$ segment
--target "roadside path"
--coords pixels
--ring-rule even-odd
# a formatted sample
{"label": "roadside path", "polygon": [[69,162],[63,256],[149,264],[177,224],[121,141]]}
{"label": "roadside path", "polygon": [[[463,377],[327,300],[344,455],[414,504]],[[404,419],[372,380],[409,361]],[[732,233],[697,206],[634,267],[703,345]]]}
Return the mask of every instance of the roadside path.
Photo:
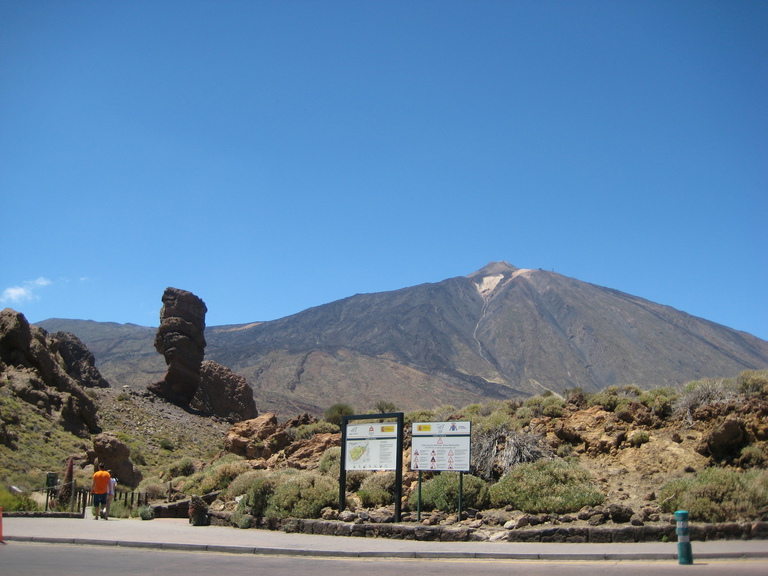
{"label": "roadside path", "polygon": [[[526,559],[567,560],[677,560],[677,546],[676,542],[611,543],[523,543],[501,542],[439,542],[299,534],[254,529],[242,530],[225,526],[191,526],[186,519],[157,519],[149,521],[134,519],[111,519],[107,521],[88,519],[11,517],[3,519],[3,534],[5,545],[22,542],[89,545],[239,553],[343,557]],[[692,543],[693,559],[768,558],[768,540],[724,540]]]}

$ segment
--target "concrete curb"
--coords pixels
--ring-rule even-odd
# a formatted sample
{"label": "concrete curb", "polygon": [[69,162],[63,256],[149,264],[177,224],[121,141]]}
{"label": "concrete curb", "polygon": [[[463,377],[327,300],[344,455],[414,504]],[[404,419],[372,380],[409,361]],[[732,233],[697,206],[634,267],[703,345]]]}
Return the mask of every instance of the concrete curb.
{"label": "concrete curb", "polygon": [[[317,550],[224,545],[103,540],[82,538],[68,538],[25,536],[7,536],[4,541],[9,541],[45,544],[115,547],[196,552],[206,552],[231,554],[278,555],[296,556],[348,558],[395,558],[418,559],[453,559],[577,561],[631,561],[656,560],[673,561],[677,560],[677,554],[652,552],[642,553],[633,552],[625,553],[596,553],[592,552],[570,553],[542,552],[538,553],[468,552],[425,552]],[[708,560],[719,559],[768,559],[768,551],[743,552],[704,552],[695,554],[696,559]]]}

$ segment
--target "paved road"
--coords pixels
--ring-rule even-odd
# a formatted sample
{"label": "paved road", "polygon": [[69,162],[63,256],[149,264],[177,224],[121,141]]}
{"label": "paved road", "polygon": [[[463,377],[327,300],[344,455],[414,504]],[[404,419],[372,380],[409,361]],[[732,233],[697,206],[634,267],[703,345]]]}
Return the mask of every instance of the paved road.
{"label": "paved road", "polygon": [[500,573],[523,573],[527,576],[561,576],[565,574],[577,576],[660,576],[688,574],[709,575],[765,576],[768,572],[768,559],[746,560],[720,560],[698,561],[692,566],[681,566],[675,561],[647,561],[643,560],[558,562],[541,560],[467,559],[337,558],[304,556],[264,555],[181,551],[78,545],[63,545],[12,542],[0,548],[0,574],[18,576],[103,576],[113,574],[129,574],[133,576],[163,575],[208,576],[225,573],[240,574],[266,573],[272,576],[337,576],[349,574],[374,574],[378,576],[401,576],[408,573],[424,576],[496,576]]}

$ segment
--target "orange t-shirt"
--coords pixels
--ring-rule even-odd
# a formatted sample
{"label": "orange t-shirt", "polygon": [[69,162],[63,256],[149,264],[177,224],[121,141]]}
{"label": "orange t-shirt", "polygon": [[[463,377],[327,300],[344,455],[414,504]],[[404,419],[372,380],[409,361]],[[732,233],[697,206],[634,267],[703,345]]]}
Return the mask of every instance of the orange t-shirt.
{"label": "orange t-shirt", "polygon": [[108,487],[111,476],[108,471],[102,470],[96,471],[93,476],[93,488],[92,490],[94,494],[102,494],[107,492]]}

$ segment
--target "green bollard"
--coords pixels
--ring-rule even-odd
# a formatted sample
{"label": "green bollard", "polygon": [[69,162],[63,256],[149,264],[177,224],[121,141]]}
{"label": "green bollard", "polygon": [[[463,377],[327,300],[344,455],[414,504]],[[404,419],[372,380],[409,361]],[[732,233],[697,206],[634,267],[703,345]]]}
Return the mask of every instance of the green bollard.
{"label": "green bollard", "polygon": [[690,531],[688,523],[689,512],[683,510],[679,510],[674,513],[676,521],[678,542],[678,559],[680,565],[689,565],[693,564],[692,551],[690,540]]}

